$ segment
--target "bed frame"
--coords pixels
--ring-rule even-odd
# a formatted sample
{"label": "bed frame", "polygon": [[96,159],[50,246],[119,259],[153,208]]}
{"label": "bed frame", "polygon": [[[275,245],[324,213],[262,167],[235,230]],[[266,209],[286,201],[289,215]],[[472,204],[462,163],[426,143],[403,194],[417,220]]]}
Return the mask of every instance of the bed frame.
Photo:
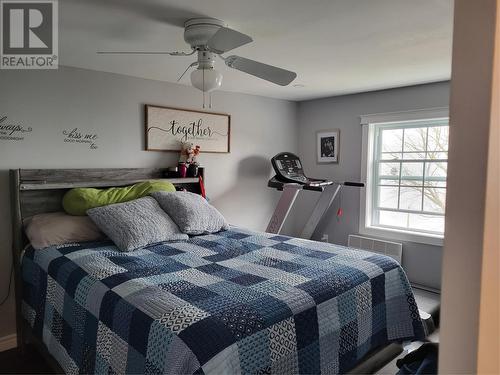
{"label": "bed frame", "polygon": [[[55,373],[64,374],[63,370],[57,362],[50,354],[40,339],[34,335],[30,326],[23,318],[21,313],[22,293],[22,281],[20,269],[21,254],[28,242],[23,229],[23,220],[36,214],[62,211],[62,198],[67,190],[78,187],[95,187],[102,188],[116,186],[127,186],[136,183],[149,180],[159,180],[171,182],[178,188],[201,194],[199,178],[178,178],[172,179],[164,178],[167,169],[155,168],[148,169],[18,169],[10,171],[11,188],[12,238],[12,249],[15,283],[16,321],[17,344],[21,351],[25,350],[28,343],[33,345],[40,353]],[[402,346],[398,344],[392,344],[369,353],[349,374],[361,374],[372,373],[380,368],[402,352]],[[200,176],[204,177],[204,169],[200,167]]]}
{"label": "bed frame", "polygon": [[[116,168],[114,169],[22,169],[10,170],[10,177],[12,228],[12,250],[15,284],[16,322],[17,343],[19,348],[24,351],[27,343],[33,344],[46,360],[56,373],[63,373],[62,369],[49,353],[40,340],[32,334],[31,327],[26,323],[21,314],[22,292],[22,282],[20,268],[21,252],[28,243],[23,228],[23,220],[36,214],[62,211],[62,198],[69,189],[80,187],[90,187],[103,188],[117,186],[128,186],[140,182],[150,180],[159,180],[171,182],[179,189],[183,189],[200,194],[201,192],[199,178],[164,178],[167,169],[157,168],[132,169],[128,168]],[[204,178],[204,169],[199,168],[200,177]]]}

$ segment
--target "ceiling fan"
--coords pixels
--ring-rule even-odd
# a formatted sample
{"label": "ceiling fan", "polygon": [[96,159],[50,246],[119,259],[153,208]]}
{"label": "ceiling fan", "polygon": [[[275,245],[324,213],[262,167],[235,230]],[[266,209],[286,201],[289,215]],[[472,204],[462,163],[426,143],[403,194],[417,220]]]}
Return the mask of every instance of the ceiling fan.
{"label": "ceiling fan", "polygon": [[190,68],[197,67],[191,74],[191,82],[193,86],[204,92],[210,92],[221,87],[222,81],[222,74],[215,70],[215,61],[218,55],[228,67],[238,70],[284,87],[289,84],[297,77],[297,73],[235,55],[224,57],[222,54],[253,41],[251,37],[242,33],[224,26],[224,22],[214,18],[194,18],[187,20],[184,24],[184,40],[191,46],[192,52],[175,52],[119,51],[101,51],[97,54],[125,54],[130,55],[134,54],[155,55],[190,56],[197,53],[197,61],[190,64],[178,80],[179,82]]}

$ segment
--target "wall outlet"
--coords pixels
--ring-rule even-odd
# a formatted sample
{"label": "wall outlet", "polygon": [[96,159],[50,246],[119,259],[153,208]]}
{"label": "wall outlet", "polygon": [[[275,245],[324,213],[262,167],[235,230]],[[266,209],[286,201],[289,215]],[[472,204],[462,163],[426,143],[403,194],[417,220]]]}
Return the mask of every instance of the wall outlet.
{"label": "wall outlet", "polygon": [[329,242],[329,235],[327,234],[323,234],[322,239],[321,237],[321,242]]}

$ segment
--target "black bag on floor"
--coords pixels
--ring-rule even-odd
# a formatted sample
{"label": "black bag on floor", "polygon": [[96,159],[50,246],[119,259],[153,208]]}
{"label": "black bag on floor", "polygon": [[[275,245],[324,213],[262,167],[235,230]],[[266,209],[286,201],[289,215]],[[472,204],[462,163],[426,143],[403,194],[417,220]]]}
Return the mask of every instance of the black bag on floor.
{"label": "black bag on floor", "polygon": [[437,374],[438,370],[438,343],[424,343],[420,348],[408,354],[403,358],[398,360],[396,363],[397,367],[401,370],[397,371],[397,375],[422,374]]}

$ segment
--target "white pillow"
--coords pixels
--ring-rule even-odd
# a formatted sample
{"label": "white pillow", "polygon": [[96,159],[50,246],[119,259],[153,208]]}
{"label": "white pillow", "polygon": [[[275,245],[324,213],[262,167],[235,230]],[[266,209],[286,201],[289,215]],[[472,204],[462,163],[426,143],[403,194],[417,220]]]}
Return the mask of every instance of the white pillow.
{"label": "white pillow", "polygon": [[38,249],[42,249],[49,246],[66,244],[68,243],[83,242],[101,240],[106,237],[93,222],[87,216],[72,216],[62,212],[56,212],[36,215],[24,221],[25,228],[25,232],[33,248]]}

